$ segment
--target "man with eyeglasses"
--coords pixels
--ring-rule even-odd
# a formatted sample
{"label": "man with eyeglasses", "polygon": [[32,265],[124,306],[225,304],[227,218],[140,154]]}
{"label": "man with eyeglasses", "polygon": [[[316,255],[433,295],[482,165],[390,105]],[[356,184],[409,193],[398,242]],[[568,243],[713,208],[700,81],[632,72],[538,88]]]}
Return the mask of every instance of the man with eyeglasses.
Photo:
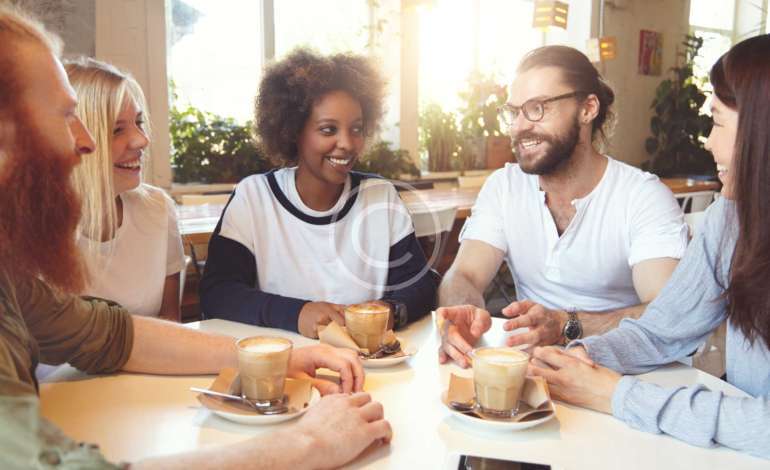
{"label": "man with eyeglasses", "polygon": [[565,46],[547,46],[529,52],[519,65],[508,103],[500,108],[500,119],[508,128],[519,164],[509,164],[491,175],[481,190],[473,210],[460,235],[461,244],[457,257],[441,283],[437,313],[442,332],[441,363],[452,359],[465,368],[470,364],[468,354],[481,335],[491,327],[491,319],[482,295],[505,258],[515,282],[517,300],[501,310],[508,319],[503,330],[514,331],[506,340],[508,346],[562,344],[578,338],[607,332],[627,317],[637,318],[665,284],[685,251],[688,235],[681,211],[672,193],[657,177],[608,157],[598,150],[612,121],[613,92],[583,53]]}

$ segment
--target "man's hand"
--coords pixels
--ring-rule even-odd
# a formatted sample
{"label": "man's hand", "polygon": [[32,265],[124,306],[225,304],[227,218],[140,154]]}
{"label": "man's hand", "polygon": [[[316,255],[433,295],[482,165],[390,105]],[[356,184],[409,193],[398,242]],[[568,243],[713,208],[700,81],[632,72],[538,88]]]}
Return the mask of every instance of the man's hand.
{"label": "man's hand", "polygon": [[557,399],[605,413],[611,413],[612,396],[614,392],[621,375],[605,367],[588,365],[584,348],[574,348],[567,351],[563,351],[554,347],[536,347],[533,352],[533,360],[529,367],[529,374],[543,377],[547,380],[552,396]]}
{"label": "man's hand", "polygon": [[436,312],[441,329],[441,345],[439,351],[439,363],[445,363],[451,358],[459,365],[465,368],[471,365],[468,355],[477,341],[491,326],[491,317],[488,311],[472,305],[444,307],[437,308]]}
{"label": "man's hand", "polygon": [[308,302],[301,309],[298,320],[298,329],[300,334],[307,337],[314,338],[318,338],[318,332],[319,326],[328,324],[333,321],[341,325],[345,325],[344,314],[345,306],[326,302]]}
{"label": "man's hand", "polygon": [[541,346],[559,344],[563,339],[563,329],[569,316],[565,311],[557,310],[550,310],[529,300],[513,302],[502,310],[502,314],[512,319],[505,322],[503,327],[504,331],[512,331],[519,328],[528,327],[528,332],[511,335],[506,340],[507,346],[514,346],[526,344],[533,346]]}
{"label": "man's hand", "polygon": [[[292,351],[289,364],[288,375],[295,378],[307,378],[312,380],[315,387],[324,395],[342,392],[346,393],[357,392],[363,390],[365,376],[363,367],[357,353],[351,350],[332,347],[324,344],[298,348]],[[341,383],[340,386],[331,381],[315,378],[317,368],[326,368],[340,373]]]}
{"label": "man's hand", "polygon": [[389,422],[384,419],[383,406],[379,403],[372,400],[368,393],[356,393],[352,395],[338,394],[324,397],[318,404],[309,408],[296,425],[292,433],[301,443],[305,437],[310,439],[310,468],[337,468],[352,460],[372,444],[380,445],[389,443],[392,437],[392,430]]}

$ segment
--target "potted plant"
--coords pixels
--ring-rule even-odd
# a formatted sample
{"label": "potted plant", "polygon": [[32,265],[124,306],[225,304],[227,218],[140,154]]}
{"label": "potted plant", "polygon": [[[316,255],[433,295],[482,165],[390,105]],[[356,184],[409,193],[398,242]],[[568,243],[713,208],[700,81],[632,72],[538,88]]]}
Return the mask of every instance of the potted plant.
{"label": "potted plant", "polygon": [[176,106],[176,98],[170,110],[171,160],[175,182],[182,183],[194,182],[199,183],[234,183],[251,174],[264,172],[272,168],[273,164],[262,155],[254,143],[250,131],[250,123],[240,125],[231,118],[226,118],[188,106],[182,109]]}
{"label": "potted plant", "polygon": [[429,104],[420,115],[419,137],[421,146],[427,154],[428,160],[428,172],[443,172],[469,169],[472,165],[473,155],[465,141],[457,123],[457,119],[454,113],[444,111],[436,104]]}
{"label": "potted plant", "polygon": [[459,94],[464,103],[460,111],[461,115],[461,129],[466,141],[474,143],[477,167],[491,169],[503,167],[506,162],[515,161],[511,148],[510,137],[501,130],[498,115],[498,108],[507,102],[507,91],[505,85],[499,85],[493,76],[486,76],[478,72],[473,72],[468,79],[468,88]]}
{"label": "potted plant", "polygon": [[354,167],[356,171],[376,174],[389,179],[399,179],[406,175],[416,177],[420,176],[419,169],[415,166],[410,157],[408,151],[402,149],[394,150],[390,148],[390,143],[386,141],[379,141],[374,144],[359,158]]}
{"label": "potted plant", "polygon": [[671,69],[672,77],[660,83],[651,107],[655,113],[650,122],[652,136],[645,140],[645,149],[651,158],[642,165],[644,169],[663,177],[704,175],[714,177],[716,169],[712,156],[704,147],[704,138],[710,133],[713,123],[712,118],[699,112],[707,97],[701,88],[705,79],[696,78],[693,73],[693,62],[703,44],[703,38],[688,35],[683,43],[684,50],[680,55],[683,59],[683,63]]}

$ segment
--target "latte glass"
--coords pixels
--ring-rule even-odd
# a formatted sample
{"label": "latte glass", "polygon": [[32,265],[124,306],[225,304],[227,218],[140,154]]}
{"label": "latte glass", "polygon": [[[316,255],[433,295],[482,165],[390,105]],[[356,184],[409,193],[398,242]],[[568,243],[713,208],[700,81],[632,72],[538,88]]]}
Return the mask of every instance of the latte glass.
{"label": "latte glass", "polygon": [[483,413],[498,417],[512,417],[518,412],[521,395],[525,382],[529,357],[526,353],[513,348],[503,347],[487,347],[475,349],[471,353],[473,368],[473,376],[476,399]]}
{"label": "latte glass", "polygon": [[371,302],[358,304],[348,306],[345,310],[345,320],[347,331],[359,347],[367,349],[369,353],[374,353],[381,348],[383,336],[386,331],[390,314],[390,310],[389,306]]}
{"label": "latte glass", "polygon": [[272,407],[282,403],[284,396],[284,385],[287,373],[289,361],[292,349],[292,342],[285,338],[269,336],[255,336],[242,339],[236,342],[237,347],[240,379],[243,395],[260,407]]}

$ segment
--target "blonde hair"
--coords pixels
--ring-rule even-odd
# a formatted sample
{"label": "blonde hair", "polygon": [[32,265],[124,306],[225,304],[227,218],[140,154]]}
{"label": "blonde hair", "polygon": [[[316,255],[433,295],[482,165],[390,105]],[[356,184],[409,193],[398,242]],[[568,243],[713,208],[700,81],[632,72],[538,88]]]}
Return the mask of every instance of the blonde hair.
{"label": "blonde hair", "polygon": [[[114,126],[127,98],[133,99],[137,105],[143,112],[148,123],[146,100],[141,88],[132,76],[107,63],[88,58],[82,58],[66,62],[64,66],[70,81],[78,97],[77,114],[91,134],[96,145],[94,153],[83,158],[81,164],[76,167],[72,175],[73,185],[82,199],[82,214],[78,234],[94,242],[114,239],[118,226],[118,217],[115,201],[116,196],[113,178],[113,164],[111,152]],[[133,191],[146,196],[146,189],[141,184]],[[93,249],[98,251],[98,243],[90,243]],[[145,131],[149,137],[149,124],[145,124]]]}

